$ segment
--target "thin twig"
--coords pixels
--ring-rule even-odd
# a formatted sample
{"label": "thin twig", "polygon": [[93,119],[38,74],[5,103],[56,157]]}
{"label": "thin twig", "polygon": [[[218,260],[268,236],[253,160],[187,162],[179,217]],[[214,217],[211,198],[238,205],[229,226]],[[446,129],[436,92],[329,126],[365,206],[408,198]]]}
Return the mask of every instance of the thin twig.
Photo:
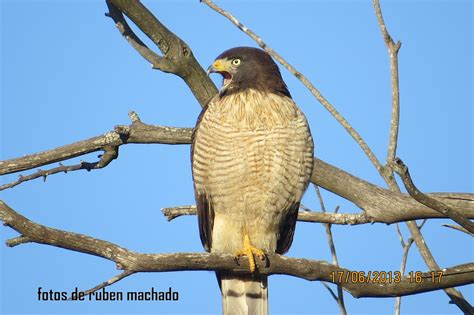
{"label": "thin twig", "polygon": [[[399,227],[399,224],[396,224],[397,233],[399,237],[403,250],[402,260],[400,265],[400,269],[399,270],[402,275],[405,273],[408,256],[409,251],[411,247],[414,242],[413,238],[408,238],[407,242],[405,243],[403,236]],[[397,297],[396,299],[395,310],[395,315],[400,315],[401,301],[401,297]],[[417,227],[421,230],[422,226],[423,227],[427,220],[426,219],[422,221],[422,223]]]}
{"label": "thin twig", "polygon": [[422,193],[414,184],[412,180],[407,166],[403,162],[400,158],[396,158],[394,166],[394,169],[401,178],[407,190],[411,197],[428,207],[437,211],[450,218],[471,233],[474,233],[474,224],[468,219],[454,209],[443,203]]}
{"label": "thin twig", "polygon": [[400,114],[399,91],[399,81],[398,58],[398,53],[401,46],[401,41],[394,42],[388,32],[381,11],[379,0],[374,0],[373,2],[379,26],[381,30],[384,41],[388,49],[390,62],[392,97],[392,109],[390,126],[390,131],[386,165],[389,170],[389,175],[393,176],[392,164],[395,158],[397,146]]}
{"label": "thin twig", "polygon": [[[363,212],[355,214],[351,213],[335,213],[313,212],[309,208],[305,208],[305,210],[298,212],[298,221],[305,222],[327,223],[331,224],[352,225],[356,225],[370,223],[374,223],[374,221]],[[169,221],[184,215],[196,215],[196,205],[188,205],[186,206],[170,207],[164,208],[161,210],[163,214],[167,219]]]}
{"label": "thin twig", "polygon": [[280,55],[270,47],[255,33],[240,22],[230,13],[217,6],[212,0],[201,0],[213,10],[227,18],[236,26],[254,40],[257,44],[274,58],[307,87],[307,88],[326,109],[352,137],[356,141],[383,178],[385,178],[383,171],[383,167],[380,162],[360,135],[340,113],[336,109],[306,77],[289,63]]}
{"label": "thin twig", "polygon": [[43,178],[44,181],[46,181],[47,177],[54,174],[61,173],[67,173],[72,171],[83,170],[89,171],[93,170],[100,169],[107,166],[110,162],[118,157],[118,146],[105,146],[103,149],[104,153],[99,156],[100,160],[96,162],[91,163],[82,161],[78,164],[66,166],[61,163],[60,162],[58,167],[52,168],[47,170],[43,170],[39,169],[34,173],[26,176],[20,175],[17,180],[0,186],[0,191],[6,189],[14,187],[22,183],[39,178]]}
{"label": "thin twig", "polygon": [[473,237],[474,237],[474,234],[472,233],[471,233],[464,228],[459,226],[448,224],[443,224],[443,226],[453,229],[463,232]]}
{"label": "thin twig", "polygon": [[153,69],[157,69],[161,70],[165,72],[171,72],[175,70],[173,63],[168,60],[168,59],[157,54],[148,47],[133,31],[128,24],[121,11],[114,5],[110,1],[106,1],[109,11],[106,15],[114,20],[116,26],[120,33],[139,54],[150,63]]}
{"label": "thin twig", "polygon": [[119,274],[96,286],[90,289],[83,291],[82,292],[84,296],[90,295],[90,294],[115,283],[135,273],[136,272],[126,270],[120,274]]}
{"label": "thin twig", "polygon": [[338,301],[338,297],[337,296],[334,292],[332,288],[325,282],[321,281],[321,283],[328,291],[332,297],[336,302]]}
{"label": "thin twig", "polygon": [[[109,10],[108,16],[114,20],[119,31],[136,51],[149,62],[152,64],[153,69],[158,69],[167,73],[172,73],[182,78],[186,83],[202,107],[206,106],[210,99],[216,95],[218,91],[215,85],[195,58],[189,46],[178,36],[169,29],[160,21],[138,0],[106,0]],[[158,48],[162,55],[159,55],[147,47],[138,37],[129,26],[123,15],[126,15]]]}
{"label": "thin twig", "polygon": [[397,233],[401,244],[402,248],[404,248],[406,244],[405,245],[404,239],[402,234],[398,223],[395,224]]}
{"label": "thin twig", "polygon": [[[406,223],[414,240],[423,259],[430,270],[433,271],[439,270],[440,268],[430,250],[422,234],[417,225],[415,221],[408,221]],[[453,303],[457,305],[465,314],[474,314],[474,309],[468,301],[466,300],[461,292],[453,287],[449,287],[444,289],[444,290]]]}
{"label": "thin twig", "polygon": [[[300,211],[298,213],[298,221],[305,222],[325,223],[341,225],[357,225],[364,224],[383,223],[387,224],[383,215],[375,217],[368,216],[366,212],[354,213],[343,213],[317,212],[305,207]],[[170,207],[162,208],[162,212],[168,221],[171,221],[183,215],[196,215],[196,205],[186,205],[184,206]],[[392,221],[389,223],[403,222],[407,220],[406,216]],[[429,218],[444,218],[442,217],[429,216]],[[421,216],[415,217],[412,218],[417,220]]]}
{"label": "thin twig", "polygon": [[[408,238],[407,242],[403,247],[403,252],[402,259],[399,270],[402,275],[404,275],[406,268],[406,267],[408,256],[409,251],[414,241],[412,238]],[[397,297],[396,300],[395,310],[395,314],[398,315],[400,314],[401,301],[401,297]]]}
{"label": "thin twig", "polygon": [[9,247],[14,247],[23,244],[31,242],[30,238],[24,236],[20,236],[18,237],[17,237],[10,239],[6,241],[6,245]]}
{"label": "thin twig", "polygon": [[[331,228],[331,223],[324,223],[328,243],[328,247],[329,246],[332,258],[332,262],[335,266],[339,266],[337,256],[336,250],[332,233]],[[340,311],[342,315],[346,315],[347,313],[344,302],[343,290],[341,286],[337,284],[337,296],[335,296],[328,286],[323,282],[322,282],[329,290],[332,294],[336,301],[339,307]],[[326,214],[326,209],[322,195],[318,186],[314,185],[316,192],[322,211]],[[339,209],[338,205],[333,213],[337,213]]]}

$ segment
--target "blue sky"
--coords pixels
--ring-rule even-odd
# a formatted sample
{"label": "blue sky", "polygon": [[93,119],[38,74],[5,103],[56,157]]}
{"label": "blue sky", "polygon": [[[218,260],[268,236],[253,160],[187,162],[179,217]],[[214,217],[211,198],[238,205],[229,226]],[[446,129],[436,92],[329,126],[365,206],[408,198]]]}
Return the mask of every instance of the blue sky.
{"label": "blue sky", "polygon": [[[153,70],[120,36],[112,21],[104,16],[106,1],[25,1],[1,0],[1,160],[57,147],[104,133],[119,124],[129,124],[127,112],[134,109],[147,124],[193,127],[201,108],[180,78]],[[381,1],[387,25],[393,37],[402,41],[400,54],[401,128],[398,154],[410,168],[415,182],[422,191],[473,192],[473,113],[472,74],[473,10],[471,1]],[[179,218],[169,224],[161,215],[160,208],[194,203],[188,145],[129,145],[120,147],[120,158],[103,170],[54,175],[46,181],[32,181],[1,193],[1,199],[33,221],[52,227],[87,234],[137,251],[151,253],[192,252],[202,251],[195,217]],[[390,115],[390,83],[388,57],[370,1],[219,1],[230,11],[305,74],[354,126],[381,160],[385,161]],[[209,313],[220,313],[220,294],[213,272],[182,272],[137,274],[109,287],[109,291],[146,291],[150,289],[179,291],[180,300],[176,302],[38,302],[37,287],[59,291],[90,288],[118,273],[113,263],[96,257],[38,244],[27,244],[12,248],[1,246],[0,314]],[[220,52],[231,47],[256,45],[227,21],[198,1],[171,1],[143,1],[160,20],[189,44],[201,65],[207,67]],[[293,97],[308,117],[319,158],[376,184],[383,185],[375,170],[356,144],[301,84],[286,71],[282,71]],[[393,271],[399,269],[402,251],[394,226],[375,224],[355,227],[334,226],[333,231],[340,264],[351,270]],[[273,314],[338,314],[337,305],[321,284],[285,276],[272,276],[270,280],[270,307]],[[441,226],[445,220],[431,220],[422,228],[428,244],[442,267],[474,261],[473,241],[468,236]],[[323,226],[318,224],[298,223],[294,244],[288,255],[321,260],[331,260]],[[457,307],[448,304],[448,297],[441,291],[403,298],[402,309],[403,314],[459,314]],[[349,314],[393,314],[394,299],[355,299],[345,293]],[[341,212],[357,212],[356,206],[328,192],[322,192],[329,210],[341,205]],[[414,246],[409,255],[407,270],[423,271],[427,269]],[[319,209],[314,191],[310,186],[303,202],[315,210]],[[3,226],[0,230],[2,242],[18,234]],[[460,288],[467,299],[474,303],[474,289],[470,286]],[[96,153],[64,163],[71,164],[80,160],[95,161]],[[17,179],[17,174],[2,177],[2,184]]]}

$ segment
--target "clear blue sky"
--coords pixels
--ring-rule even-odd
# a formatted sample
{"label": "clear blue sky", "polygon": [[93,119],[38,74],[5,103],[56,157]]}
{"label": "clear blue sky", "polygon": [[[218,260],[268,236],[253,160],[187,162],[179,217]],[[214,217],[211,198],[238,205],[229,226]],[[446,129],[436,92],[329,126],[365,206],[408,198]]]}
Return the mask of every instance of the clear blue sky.
{"label": "clear blue sky", "polygon": [[[155,71],[121,38],[112,21],[104,16],[106,1],[1,1],[1,160],[57,147],[104,133],[119,124],[128,124],[127,112],[134,109],[145,123],[189,127],[193,126],[201,108],[182,80],[174,76]],[[409,166],[414,180],[422,191],[473,192],[473,50],[473,10],[471,1],[381,1],[387,25],[393,37],[403,42],[400,57],[401,118],[399,154]],[[180,218],[170,223],[163,218],[160,208],[194,203],[188,145],[127,145],[120,148],[120,157],[103,170],[54,175],[46,181],[33,181],[1,193],[1,199],[24,215],[38,223],[107,240],[136,251],[150,253],[201,252],[196,217]],[[219,1],[228,9],[303,72],[356,128],[381,160],[385,160],[390,116],[390,83],[388,57],[370,1],[247,1],[243,2]],[[209,313],[220,313],[220,293],[213,272],[150,273],[134,275],[107,289],[113,291],[167,290],[170,286],[181,295],[178,302],[37,302],[37,287],[62,291],[90,288],[118,273],[112,261],[39,244],[26,244],[11,249],[1,245],[0,314]],[[200,63],[206,68],[220,52],[231,47],[255,44],[227,21],[198,1],[171,1],[143,1],[155,15],[189,44]],[[282,71],[292,95],[309,119],[319,158],[379,185],[384,184],[357,145],[299,82],[286,71]],[[399,269],[402,251],[394,226],[375,224],[355,227],[334,226],[333,231],[340,264],[348,269],[391,271]],[[320,283],[284,276],[272,276],[270,282],[270,307],[273,314],[338,314],[337,305]],[[443,227],[444,220],[432,220],[422,229],[428,244],[442,267],[474,261],[473,241],[466,235]],[[288,255],[321,260],[331,260],[323,225],[318,224],[298,223],[294,244]],[[436,292],[403,298],[403,314],[459,314],[458,308],[449,304],[445,293]],[[345,293],[349,314],[393,314],[394,299],[355,299]],[[327,209],[341,205],[341,212],[359,211],[354,205],[324,191]],[[414,246],[408,258],[408,271],[428,270]],[[304,203],[315,210],[319,210],[314,191],[311,187],[305,195]],[[8,228],[0,227],[1,242],[18,235]],[[474,304],[474,290],[472,286],[459,289]],[[17,179],[15,174],[2,178],[2,184]],[[95,161],[96,153],[80,159]]]}

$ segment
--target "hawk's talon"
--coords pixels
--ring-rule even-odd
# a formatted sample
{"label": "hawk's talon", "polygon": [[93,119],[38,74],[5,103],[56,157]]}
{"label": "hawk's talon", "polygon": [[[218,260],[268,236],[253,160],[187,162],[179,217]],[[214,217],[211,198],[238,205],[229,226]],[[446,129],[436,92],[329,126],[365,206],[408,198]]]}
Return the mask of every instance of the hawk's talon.
{"label": "hawk's talon", "polygon": [[247,234],[245,234],[244,241],[244,246],[242,249],[235,253],[235,258],[237,259],[244,255],[248,257],[247,258],[249,262],[250,272],[254,273],[256,270],[255,256],[256,256],[262,260],[262,261],[266,259],[266,255],[264,251],[257,248],[252,245],[249,238]]}

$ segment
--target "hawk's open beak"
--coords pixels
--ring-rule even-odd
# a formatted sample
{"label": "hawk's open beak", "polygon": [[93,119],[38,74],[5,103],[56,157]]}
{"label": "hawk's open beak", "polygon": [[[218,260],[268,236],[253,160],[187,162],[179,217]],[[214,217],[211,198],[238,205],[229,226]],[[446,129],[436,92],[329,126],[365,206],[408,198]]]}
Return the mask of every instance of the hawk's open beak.
{"label": "hawk's open beak", "polygon": [[211,73],[219,73],[226,72],[227,70],[226,64],[223,60],[219,59],[218,58],[212,65],[208,67],[207,72],[208,77]]}

